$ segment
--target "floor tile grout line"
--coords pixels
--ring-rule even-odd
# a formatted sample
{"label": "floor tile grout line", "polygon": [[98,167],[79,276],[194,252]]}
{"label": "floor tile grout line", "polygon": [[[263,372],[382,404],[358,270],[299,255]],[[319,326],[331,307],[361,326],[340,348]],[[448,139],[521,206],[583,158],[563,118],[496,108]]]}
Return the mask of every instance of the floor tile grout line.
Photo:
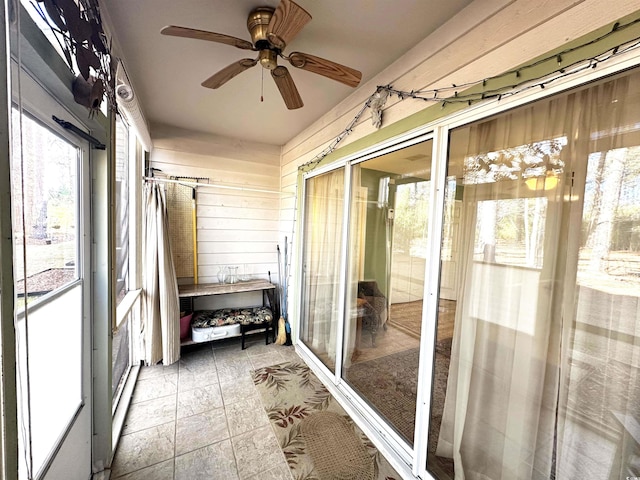
{"label": "floor tile grout line", "polygon": [[154,428],[157,428],[164,425],[168,425],[172,423],[172,421],[166,421],[168,422],[164,422],[154,425],[150,426],[131,432],[123,433],[120,438],[127,436],[135,434],[138,434]]}
{"label": "floor tile grout line", "polygon": [[125,473],[118,476],[119,477],[114,477],[110,480],[118,480],[123,477],[126,476],[131,475],[135,473],[155,466],[167,461],[172,460],[176,457],[171,457],[173,458],[168,458],[149,464],[136,469]]}
{"label": "floor tile grout line", "polygon": [[226,441],[231,441],[230,437],[226,438],[223,438],[204,445],[199,446],[190,450],[187,450],[178,454],[177,454],[172,458],[176,459],[178,457],[182,457],[193,453],[223,442]]}
{"label": "floor tile grout line", "polygon": [[176,454],[177,442],[178,420],[179,397],[180,385],[180,373],[181,369],[180,360],[178,360],[178,377],[176,386],[175,399],[175,404],[174,429],[173,454],[173,474],[172,478],[175,480],[176,476]]}
{"label": "floor tile grout line", "polygon": [[216,366],[216,374],[218,378],[218,383],[221,399],[222,399],[223,407],[227,429],[229,435],[228,439],[231,450],[233,456],[236,473],[239,480],[240,476],[238,463],[238,459],[236,455],[231,435],[231,430],[229,426],[229,422],[227,417],[226,404],[222,391],[220,380],[220,375],[217,362],[218,364],[213,346],[212,347],[212,352],[214,356],[214,362]]}
{"label": "floor tile grout line", "polygon": [[[226,415],[223,407],[223,412],[225,416],[225,421],[228,437],[197,448],[193,450],[191,450],[177,454],[177,441],[178,421],[181,420],[208,412],[212,410],[217,410],[219,407],[212,408],[203,412],[194,413],[184,417],[178,418],[177,410],[179,401],[178,396],[180,392],[179,383],[179,377],[178,380],[178,387],[176,393],[176,408],[174,442],[174,480],[175,480],[175,470],[176,458],[215,444],[225,440],[230,440],[230,432]],[[219,376],[214,354],[212,346],[210,350],[211,359],[216,367],[216,376],[218,379],[217,385],[219,390]],[[213,385],[214,384],[208,384],[210,385],[196,386],[191,389],[183,391],[184,392],[195,390]],[[180,375],[181,367],[180,365],[178,375]]]}

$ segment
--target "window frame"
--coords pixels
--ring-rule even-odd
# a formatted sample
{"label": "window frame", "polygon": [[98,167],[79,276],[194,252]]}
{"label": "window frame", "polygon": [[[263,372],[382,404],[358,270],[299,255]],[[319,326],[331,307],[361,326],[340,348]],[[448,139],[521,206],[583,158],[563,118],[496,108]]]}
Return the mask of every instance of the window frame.
{"label": "window frame", "polygon": [[143,152],[141,146],[133,128],[129,124],[124,115],[119,115],[120,120],[127,131],[127,144],[126,149],[128,157],[128,198],[129,202],[128,221],[129,225],[128,232],[128,290],[116,308],[114,330],[115,332],[126,319],[141,294],[141,286],[137,259],[141,258],[139,245],[137,241],[140,237],[140,228],[138,220],[139,215],[138,208],[141,204],[140,200],[141,192],[139,177],[143,171],[139,168]]}
{"label": "window frame", "polygon": [[13,102],[11,112],[17,111],[18,115],[24,115],[41,127],[47,129],[49,133],[58,137],[75,148],[78,154],[75,163],[76,174],[75,191],[75,226],[76,232],[75,247],[75,271],[73,279],[56,287],[41,297],[36,299],[29,305],[26,301],[27,292],[25,289],[25,305],[16,311],[16,321],[24,319],[26,309],[32,310],[48,304],[63,295],[74,286],[82,282],[86,274],[88,263],[90,259],[82,256],[83,231],[85,236],[90,227],[90,221],[87,212],[82,218],[81,213],[81,202],[86,201],[86,188],[83,184],[83,179],[89,166],[89,147],[78,142],[78,138],[68,133],[64,130],[60,131],[54,123],[45,121],[36,109],[31,108],[26,101],[22,108]]}
{"label": "window frame", "polygon": [[[140,369],[140,361],[142,357],[140,342],[133,333],[140,331],[139,327],[142,307],[141,298],[141,270],[138,264],[142,257],[142,246],[140,240],[142,236],[142,227],[140,219],[142,215],[142,177],[145,153],[136,130],[128,120],[124,112],[120,118],[128,132],[128,139],[127,152],[128,156],[129,202],[129,212],[128,244],[129,248],[128,263],[128,291],[116,307],[111,332],[112,338],[125,321],[129,320],[128,330],[129,354],[129,365],[122,376],[124,380],[120,382],[120,387],[112,399],[111,410],[111,431],[112,458],[115,453],[122,431]],[[115,279],[113,281],[114,290],[113,294],[115,307]],[[116,258],[114,254],[113,262],[115,267]],[[112,125],[115,127],[115,117]]]}

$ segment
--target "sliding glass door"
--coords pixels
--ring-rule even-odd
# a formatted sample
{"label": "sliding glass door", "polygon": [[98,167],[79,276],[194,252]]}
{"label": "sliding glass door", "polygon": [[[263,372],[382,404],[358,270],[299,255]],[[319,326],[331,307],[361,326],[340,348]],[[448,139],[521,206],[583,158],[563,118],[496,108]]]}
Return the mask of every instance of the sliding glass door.
{"label": "sliding glass door", "polygon": [[430,177],[432,141],[428,140],[353,165],[351,172],[349,261],[342,378],[409,444],[413,444],[415,428],[419,350],[423,314],[424,277],[428,237],[427,228],[431,186]]}
{"label": "sliding glass door", "polygon": [[[332,372],[335,391],[376,431],[402,462],[414,461],[413,472],[444,480],[467,478],[505,479],[640,478],[640,156],[640,73],[638,69],[453,128],[438,127],[436,149],[428,136],[377,154],[345,162],[341,167],[306,179],[303,239],[303,296],[300,339]],[[442,158],[431,159],[431,151],[442,152]]]}
{"label": "sliding glass door", "polygon": [[441,282],[440,299],[449,301],[453,314],[438,313],[427,468],[437,478],[507,478],[511,479],[588,478],[615,479],[638,476],[638,428],[640,416],[640,174],[640,72],[633,73],[528,105],[495,117],[450,131],[441,259],[443,280],[447,265],[454,265],[457,288]]}

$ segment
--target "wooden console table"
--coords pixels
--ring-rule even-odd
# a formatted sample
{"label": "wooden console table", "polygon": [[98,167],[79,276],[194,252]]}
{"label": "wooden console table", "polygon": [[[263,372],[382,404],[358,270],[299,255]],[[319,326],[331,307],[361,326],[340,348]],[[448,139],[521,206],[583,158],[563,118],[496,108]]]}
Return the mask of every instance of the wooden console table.
{"label": "wooden console table", "polygon": [[[272,320],[271,325],[266,327],[266,340],[268,344],[268,336],[270,326],[275,338],[275,320],[279,314],[274,308],[275,302],[276,286],[266,280],[259,279],[255,280],[242,281],[232,284],[225,284],[216,283],[212,284],[182,285],[178,285],[179,297],[190,300],[190,309],[193,313],[193,300],[198,297],[262,291],[263,297],[263,305],[265,305],[265,295],[272,312],[274,320]],[[264,328],[264,324],[250,324],[246,325],[241,325],[242,349],[244,349],[244,335],[247,331]],[[182,342],[182,346],[194,343],[193,341]]]}
{"label": "wooden console table", "polygon": [[265,280],[258,279],[247,281],[239,282],[232,284],[223,284],[217,283],[211,284],[183,285],[179,285],[179,297],[183,298],[238,293],[257,291],[264,291],[275,290],[275,285]]}

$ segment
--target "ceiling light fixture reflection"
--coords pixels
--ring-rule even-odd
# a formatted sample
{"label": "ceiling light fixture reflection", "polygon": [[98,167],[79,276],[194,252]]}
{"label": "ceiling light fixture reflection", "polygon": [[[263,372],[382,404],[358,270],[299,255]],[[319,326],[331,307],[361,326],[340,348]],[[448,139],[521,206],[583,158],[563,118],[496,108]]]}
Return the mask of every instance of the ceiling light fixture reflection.
{"label": "ceiling light fixture reflection", "polygon": [[556,188],[559,182],[559,178],[558,177],[553,170],[548,170],[545,175],[538,176],[534,176],[530,177],[525,180],[525,184],[529,190],[541,191],[542,190],[548,191]]}

